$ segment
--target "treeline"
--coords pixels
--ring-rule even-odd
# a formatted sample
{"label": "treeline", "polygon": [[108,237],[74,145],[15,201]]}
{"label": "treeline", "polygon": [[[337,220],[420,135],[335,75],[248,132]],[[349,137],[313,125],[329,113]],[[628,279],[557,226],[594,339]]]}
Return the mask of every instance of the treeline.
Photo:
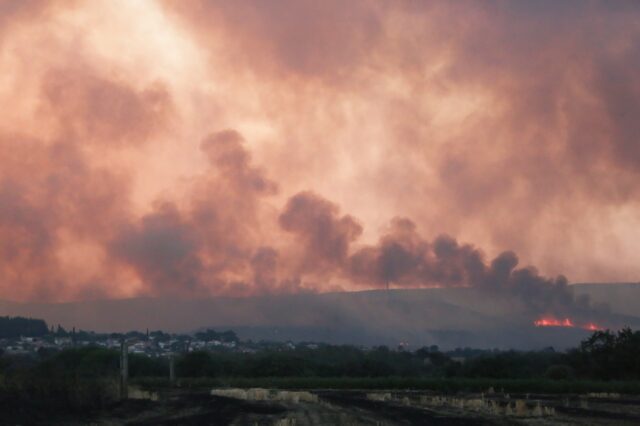
{"label": "treeline", "polygon": [[[223,349],[215,351],[196,351],[177,355],[175,365],[178,377],[241,378],[284,377],[391,377],[529,379],[569,380],[576,379],[601,380],[640,380],[640,331],[634,332],[627,328],[616,333],[609,331],[597,331],[581,342],[580,346],[567,352],[557,352],[552,349],[531,352],[466,350],[444,353],[434,346],[412,351],[392,350],[383,346],[367,350],[351,346],[320,345],[313,349],[302,347],[287,350],[277,346],[249,353],[236,352]],[[32,373],[37,376],[59,379],[71,377],[84,378],[117,376],[119,355],[117,351],[94,347],[86,347],[57,352],[42,351],[37,358],[0,356],[0,375]],[[151,377],[166,377],[168,373],[168,359],[129,354],[129,371],[132,378]],[[457,358],[464,354],[466,358]]]}
{"label": "treeline", "polygon": [[542,351],[490,351],[466,350],[469,357],[462,359],[454,356],[466,351],[444,353],[434,348],[423,348],[414,352],[404,351],[392,351],[384,346],[365,351],[351,346],[321,346],[316,349],[297,349],[286,351],[269,350],[248,354],[217,352],[193,352],[180,356],[176,365],[178,374],[184,377],[405,377],[454,378],[529,379],[568,380],[640,380],[640,331],[634,332],[627,328],[616,333],[609,331],[598,331],[582,342],[579,347],[567,352],[557,352],[550,348]]}
{"label": "treeline", "polygon": [[45,321],[41,319],[36,319],[20,317],[13,317],[5,316],[0,318],[0,338],[17,338],[21,336],[29,336],[38,337],[43,336],[49,333],[49,330]]}
{"label": "treeline", "polygon": [[267,350],[254,353],[206,352],[192,352],[181,356],[177,361],[177,373],[185,377],[391,377],[471,378],[568,380],[575,379],[600,380],[640,380],[640,332],[626,328],[615,333],[611,331],[597,331],[582,342],[579,347],[566,352],[557,352],[550,348],[540,351],[488,351],[468,349],[443,353],[435,346],[422,348],[416,351],[393,351],[384,346],[366,350],[350,346],[321,346],[315,349],[302,348],[289,350]]}
{"label": "treeline", "polygon": [[569,362],[578,376],[586,376],[598,379],[616,379],[620,380],[631,379],[636,380],[640,379],[640,331],[633,332],[630,328],[625,328],[616,333],[609,331],[596,332],[582,342],[579,348],[569,352],[567,356]]}
{"label": "treeline", "polygon": [[[93,331],[71,329],[67,330],[59,324],[55,327],[49,328],[46,322],[42,319],[19,317],[0,316],[0,339],[16,339],[22,337],[70,337],[77,341],[95,342],[109,338],[113,339],[144,340],[151,338],[157,341],[168,341],[172,339],[183,341],[189,341],[193,338],[187,334],[166,333],[161,330],[157,330],[149,332],[131,331],[124,333],[97,333]],[[216,331],[212,329],[206,329],[193,334],[195,339],[207,342],[216,341],[227,343],[240,341],[234,331]]]}
{"label": "treeline", "polygon": [[227,343],[236,342],[240,342],[235,332],[231,331],[218,332],[212,329],[207,329],[207,330],[195,333],[195,339],[207,342],[214,341],[218,341]]}
{"label": "treeline", "polygon": [[[482,381],[483,387],[503,385],[508,380],[527,384],[542,383],[564,385],[559,388],[570,389],[573,383],[590,383],[594,380],[613,380],[634,385],[640,380],[640,332],[624,329],[618,332],[600,331],[594,333],[576,348],[567,352],[557,352],[551,349],[531,352],[507,351],[460,350],[444,353],[434,346],[413,351],[393,350],[383,346],[367,350],[349,346],[320,345],[316,348],[300,347],[292,349],[276,346],[250,353],[235,352],[225,349],[183,353],[175,358],[175,367],[178,379],[187,383],[199,382],[191,378],[217,381],[296,380],[329,383],[332,387],[364,380],[363,384],[377,382],[406,387],[427,380],[458,384]],[[94,409],[100,409],[118,397],[119,351],[92,346],[59,351],[43,350],[34,355],[0,355],[0,410],[6,418],[23,419],[25,407],[42,418],[35,419],[46,423],[47,413],[79,413]],[[169,359],[164,357],[154,358],[139,354],[129,354],[129,372],[132,380],[168,383]]]}

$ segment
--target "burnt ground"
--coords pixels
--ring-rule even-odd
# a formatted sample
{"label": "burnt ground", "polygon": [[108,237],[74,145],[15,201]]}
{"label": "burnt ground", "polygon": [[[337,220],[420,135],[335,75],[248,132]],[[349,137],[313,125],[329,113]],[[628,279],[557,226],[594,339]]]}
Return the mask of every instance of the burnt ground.
{"label": "burnt ground", "polygon": [[481,418],[459,415],[449,415],[421,407],[420,408],[367,399],[365,392],[355,392],[325,391],[320,393],[320,396],[323,400],[346,409],[358,409],[372,414],[381,421],[389,422],[387,424],[410,425],[459,426],[479,426],[493,424]]}
{"label": "burnt ground", "polygon": [[[0,415],[0,425],[212,425],[230,425],[234,426],[253,425],[299,426],[312,425],[434,425],[438,426],[459,425],[614,425],[623,426],[640,424],[640,397],[619,396],[598,398],[576,395],[482,395],[483,400],[491,400],[501,404],[518,399],[526,401],[528,405],[541,404],[554,410],[554,415],[537,416],[528,414],[523,416],[493,414],[485,411],[461,408],[454,404],[434,406],[419,401],[426,395],[430,398],[444,396],[427,392],[392,392],[383,400],[375,400],[365,391],[351,391],[321,390],[314,392],[319,398],[318,402],[267,401],[251,401],[210,395],[208,391],[198,391],[180,389],[158,392],[157,400],[133,399],[114,403],[103,409],[90,412],[60,413],[52,412],[44,413],[29,409],[3,411]],[[465,399],[478,401],[478,395],[458,395],[451,396],[458,402]]]}
{"label": "burnt ground", "polygon": [[[172,397],[162,402],[140,401],[129,401],[118,408],[120,416],[110,420],[119,420],[128,425],[144,426],[159,425],[231,425],[237,418],[245,416],[254,417],[258,419],[263,418],[269,424],[273,423],[269,421],[280,417],[288,412],[287,408],[281,405],[258,401],[254,402],[222,397],[213,397],[205,393],[190,393]],[[136,408],[128,406],[131,402],[139,402],[152,403],[142,410],[132,410],[137,412],[133,417],[131,408]]]}

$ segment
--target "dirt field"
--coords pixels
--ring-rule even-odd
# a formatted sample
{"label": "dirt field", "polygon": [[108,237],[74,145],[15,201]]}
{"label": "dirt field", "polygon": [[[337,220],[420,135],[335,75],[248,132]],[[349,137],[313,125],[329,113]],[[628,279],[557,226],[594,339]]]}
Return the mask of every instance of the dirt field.
{"label": "dirt field", "polygon": [[89,413],[81,418],[48,418],[46,422],[12,421],[4,424],[182,425],[263,425],[286,426],[323,425],[579,425],[640,425],[640,397],[621,396],[616,394],[558,395],[505,394],[489,392],[482,394],[447,395],[425,392],[382,392],[317,390],[312,392],[281,391],[262,389],[222,389],[210,391],[196,391],[174,390],[159,392],[132,392],[133,399],[116,403],[101,412]]}

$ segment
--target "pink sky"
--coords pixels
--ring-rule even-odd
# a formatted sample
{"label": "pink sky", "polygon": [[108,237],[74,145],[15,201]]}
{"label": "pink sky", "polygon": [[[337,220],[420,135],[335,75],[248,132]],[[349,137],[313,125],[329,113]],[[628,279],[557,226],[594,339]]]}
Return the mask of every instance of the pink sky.
{"label": "pink sky", "polygon": [[637,281],[640,274],[640,204],[640,3],[593,1],[303,1],[0,0],[0,209],[0,300],[75,300],[143,295],[209,296],[375,288],[390,283],[399,286],[476,285],[497,273],[490,261],[506,251],[510,270],[514,251],[521,266],[534,265],[542,276],[566,275],[570,281]]}

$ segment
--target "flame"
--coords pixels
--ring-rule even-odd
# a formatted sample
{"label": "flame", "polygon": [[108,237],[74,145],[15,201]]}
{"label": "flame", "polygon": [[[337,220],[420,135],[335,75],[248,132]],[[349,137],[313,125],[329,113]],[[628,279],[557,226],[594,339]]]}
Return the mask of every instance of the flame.
{"label": "flame", "polygon": [[589,324],[585,324],[582,328],[592,331],[599,331],[603,330],[603,328],[593,323],[587,323]]}
{"label": "flame", "polygon": [[559,319],[554,317],[546,316],[534,321],[534,325],[537,327],[567,327],[574,328],[576,327],[591,331],[596,331],[603,330],[603,328],[592,322],[584,324],[577,325],[572,319],[568,318]]}
{"label": "flame", "polygon": [[535,321],[534,320],[534,325],[538,327],[575,327],[575,326],[571,319],[567,318],[562,319],[562,320],[551,317],[544,317]]}

